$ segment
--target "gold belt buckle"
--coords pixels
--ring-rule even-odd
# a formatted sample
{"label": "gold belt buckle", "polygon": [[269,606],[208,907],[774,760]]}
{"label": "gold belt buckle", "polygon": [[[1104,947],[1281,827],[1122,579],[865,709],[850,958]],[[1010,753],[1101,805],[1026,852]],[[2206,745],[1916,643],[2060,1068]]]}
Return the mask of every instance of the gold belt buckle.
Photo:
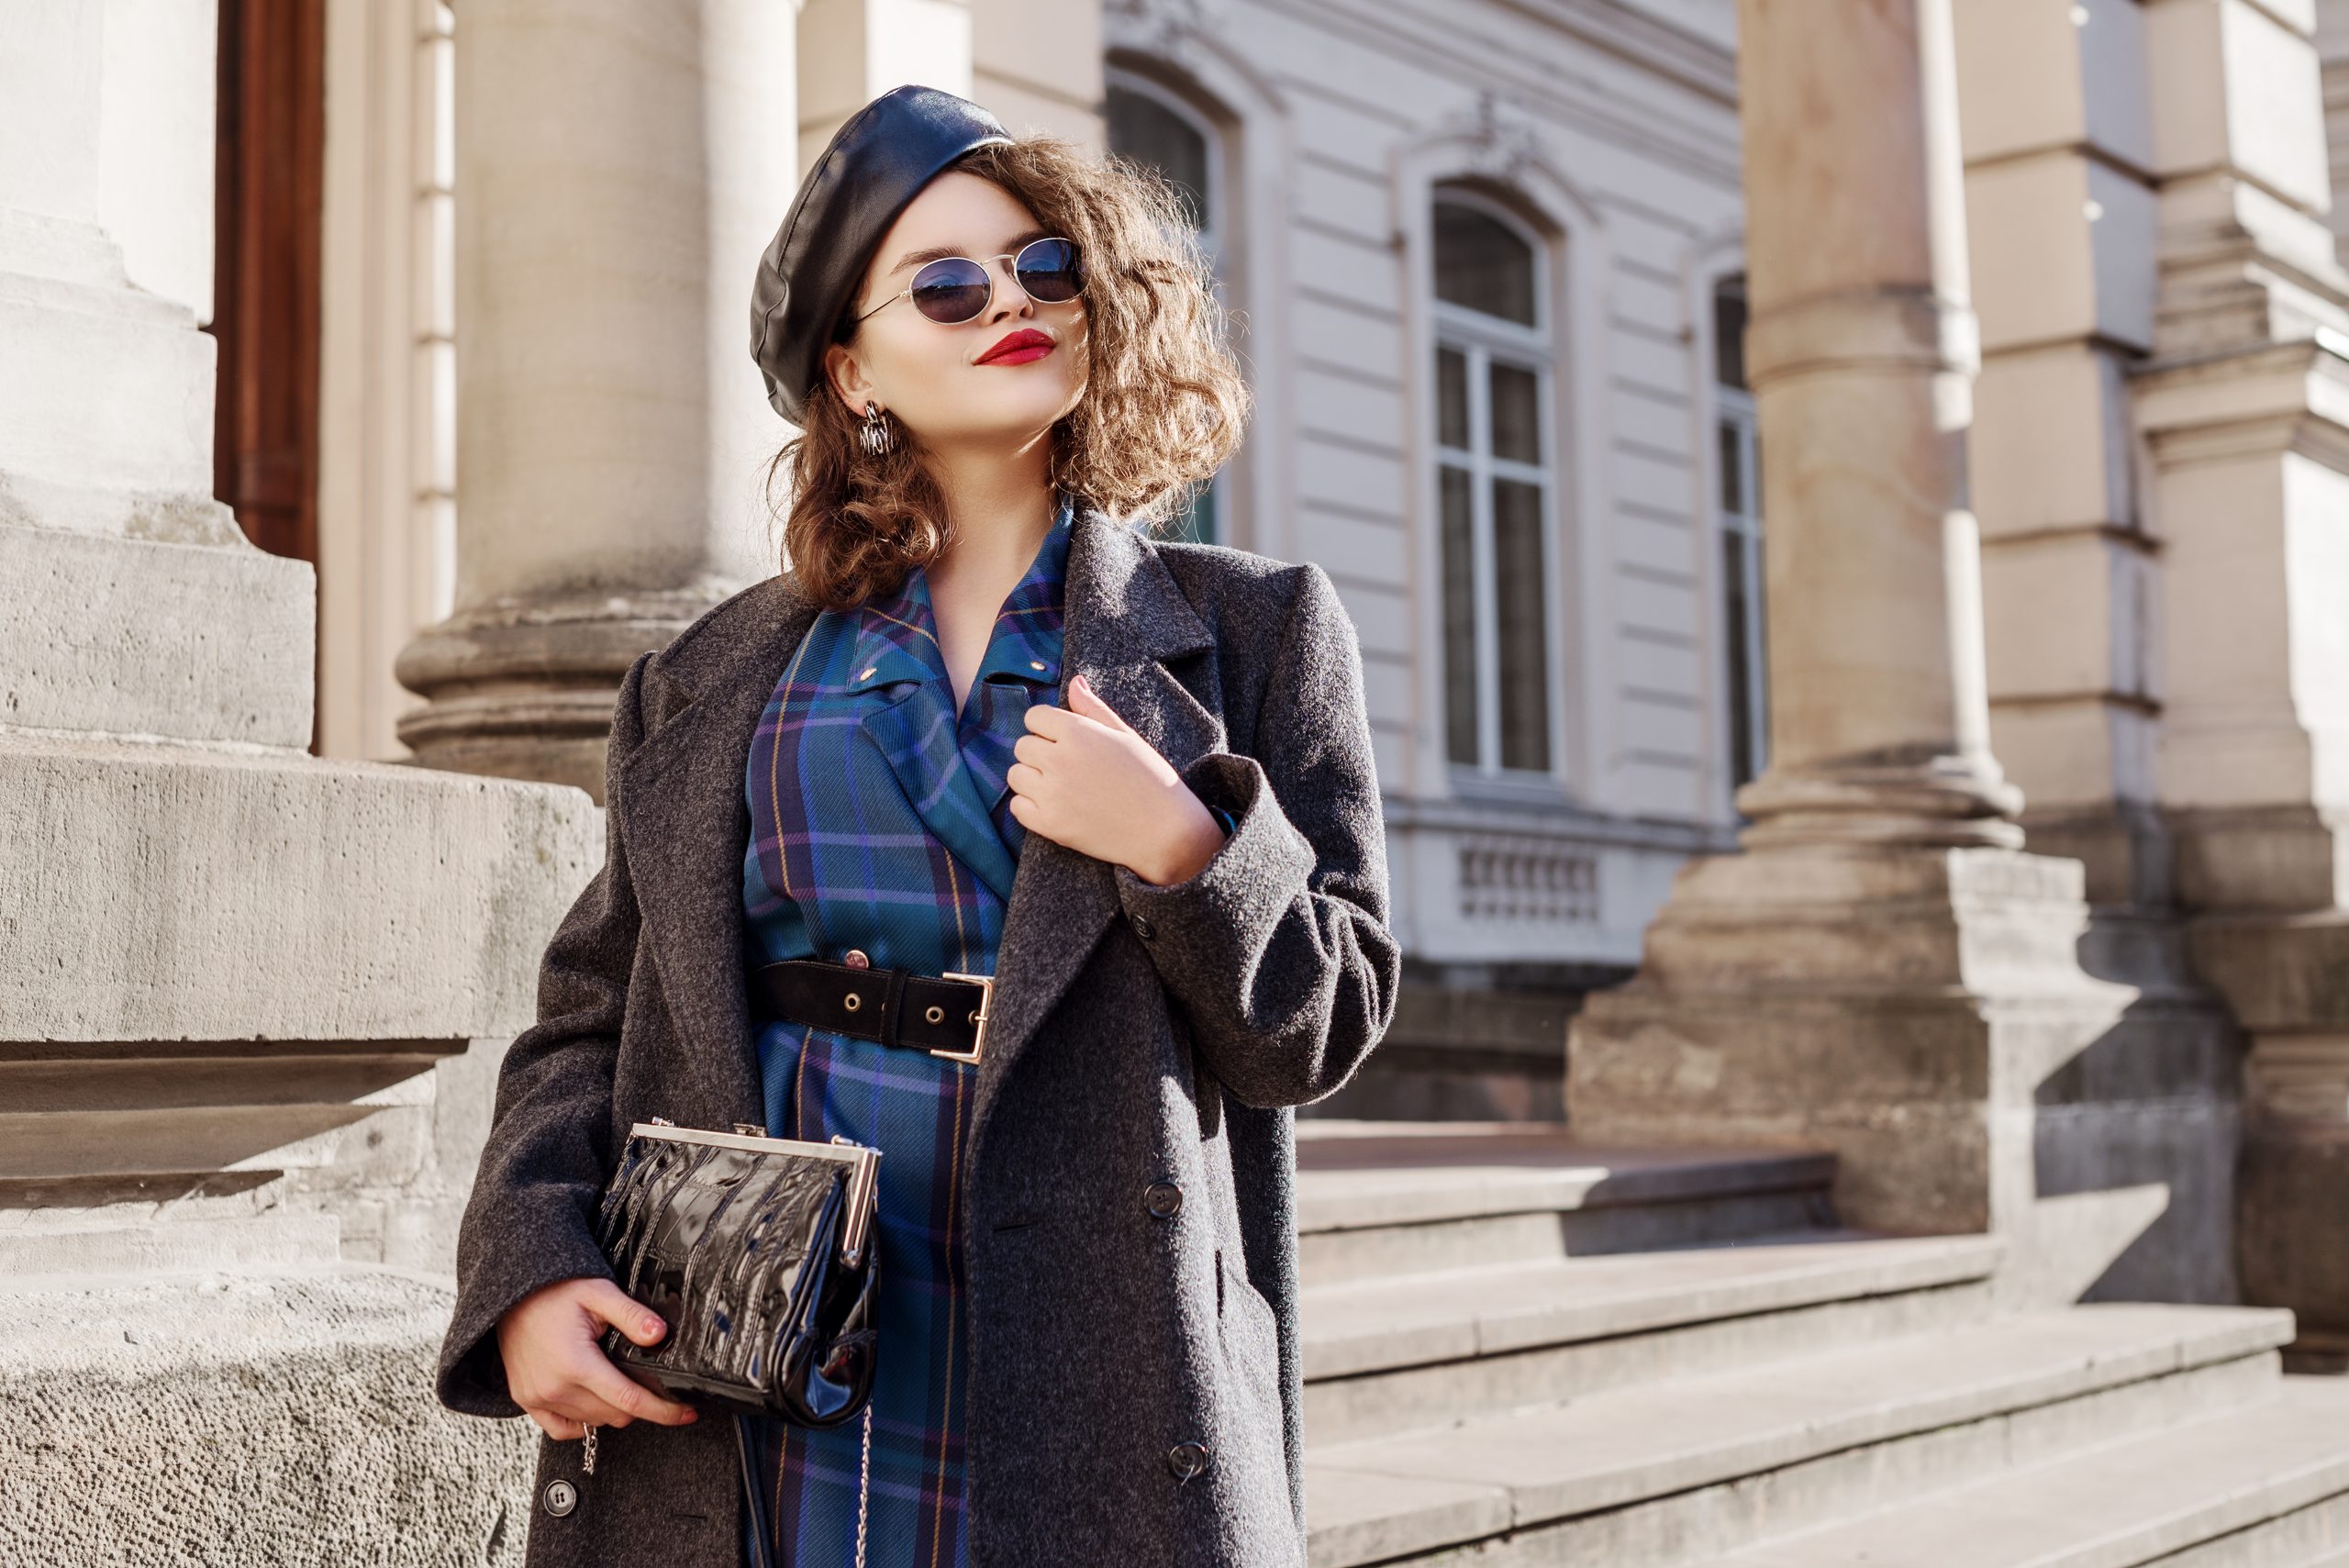
{"label": "gold belt buckle", "polygon": [[980,1062],[987,1022],[991,1014],[994,976],[959,972],[941,972],[941,978],[977,983],[983,990],[973,1046],[967,1053],[942,1048],[933,1048],[928,1052],[937,1058],[974,1064]]}

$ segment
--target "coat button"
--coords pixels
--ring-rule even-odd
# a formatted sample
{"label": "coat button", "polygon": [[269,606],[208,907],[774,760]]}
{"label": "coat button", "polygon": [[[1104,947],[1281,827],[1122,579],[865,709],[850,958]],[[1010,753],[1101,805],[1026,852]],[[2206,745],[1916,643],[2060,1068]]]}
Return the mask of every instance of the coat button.
{"label": "coat button", "polygon": [[1153,937],[1155,933],[1154,926],[1146,916],[1136,915],[1130,917],[1130,923],[1137,935],[1146,940]]}
{"label": "coat button", "polygon": [[1209,1455],[1206,1445],[1197,1440],[1188,1440],[1174,1445],[1168,1452],[1169,1468],[1178,1480],[1186,1481],[1199,1474],[1207,1468]]}
{"label": "coat button", "polygon": [[577,1503],[577,1492],[573,1484],[567,1480],[556,1479],[549,1483],[542,1493],[545,1510],[553,1517],[562,1518],[572,1514]]}
{"label": "coat button", "polygon": [[1150,1184],[1145,1193],[1146,1207],[1151,1214],[1161,1218],[1172,1218],[1179,1211],[1183,1201],[1183,1193],[1179,1185],[1172,1182],[1159,1181]]}

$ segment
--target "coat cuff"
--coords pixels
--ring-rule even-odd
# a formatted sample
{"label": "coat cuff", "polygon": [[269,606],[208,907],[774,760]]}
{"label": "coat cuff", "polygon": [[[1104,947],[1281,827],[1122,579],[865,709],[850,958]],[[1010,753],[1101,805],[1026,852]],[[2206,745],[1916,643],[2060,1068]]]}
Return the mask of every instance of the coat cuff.
{"label": "coat cuff", "polygon": [[1114,868],[1117,891],[1129,921],[1152,950],[1207,961],[1197,973],[1228,975],[1250,971],[1270,931],[1307,889],[1318,860],[1314,846],[1284,813],[1257,758],[1214,751],[1197,758],[1179,775],[1206,806],[1230,823],[1224,844],[1190,878],[1172,884],[1152,884],[1121,863]]}
{"label": "coat cuff", "polygon": [[567,1214],[541,1227],[519,1227],[508,1232],[509,1240],[529,1236],[528,1245],[517,1244],[512,1257],[502,1261],[475,1257],[462,1272],[465,1284],[444,1341],[436,1377],[436,1395],[443,1405],[459,1413],[492,1418],[512,1418],[525,1413],[511,1396],[495,1328],[507,1310],[538,1289],[562,1280],[586,1277],[615,1278],[598,1245],[577,1233]]}

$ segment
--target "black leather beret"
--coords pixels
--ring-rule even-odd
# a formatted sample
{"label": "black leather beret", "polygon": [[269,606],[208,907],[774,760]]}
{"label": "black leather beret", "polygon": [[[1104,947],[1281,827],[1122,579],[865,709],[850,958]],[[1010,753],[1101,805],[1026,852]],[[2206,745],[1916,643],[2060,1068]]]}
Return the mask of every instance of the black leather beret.
{"label": "black leather beret", "polygon": [[770,403],[786,420],[802,424],[808,395],[818,380],[823,354],[876,249],[894,221],[923,186],[957,158],[976,147],[1012,139],[998,120],[982,106],[941,89],[909,84],[882,94],[845,122],[812,165],[759,266],[751,303],[751,354],[765,377]]}

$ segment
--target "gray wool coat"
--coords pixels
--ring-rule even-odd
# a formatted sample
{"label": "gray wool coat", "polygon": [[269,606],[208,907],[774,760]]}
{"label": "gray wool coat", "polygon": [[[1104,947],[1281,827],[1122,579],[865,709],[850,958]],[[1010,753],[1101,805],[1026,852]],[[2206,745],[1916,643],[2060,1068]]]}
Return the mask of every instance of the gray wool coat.
{"label": "gray wool coat", "polygon": [[[1032,832],[1025,842],[997,954],[996,986],[963,1169],[972,1335],[967,1459],[974,1568],[1290,1568],[1305,1559],[1293,1106],[1330,1095],[1353,1073],[1391,1022],[1400,972],[1356,633],[1324,571],[1213,546],[1152,540],[1104,514],[1079,508],[1066,566],[1063,678],[1077,671],[1237,828],[1194,878],[1163,887]],[[456,1302],[435,1379],[440,1400],[460,1413],[516,1418],[493,1329],[508,1306],[549,1282],[610,1272],[594,1238],[598,1199],[631,1123],[656,1116],[710,1129],[763,1119],[746,992],[740,869],[750,829],[743,782],[754,729],[778,673],[817,611],[785,573],[736,595],[628,670],[616,704],[608,756],[607,860],[552,936],[542,959],[538,1018],[510,1046],[458,1246]],[[579,1442],[540,1439],[526,1555],[530,1568],[705,1568],[740,1562],[740,1485],[729,1419],[677,1428],[642,1421],[602,1432],[596,1473],[582,1474]],[[1208,1448],[1207,1468],[1181,1479],[1169,1451],[1192,1441]],[[1162,1181],[1182,1189],[1172,1215],[1153,1214],[1143,1195]],[[546,1502],[558,1478],[578,1489],[565,1516]]]}

